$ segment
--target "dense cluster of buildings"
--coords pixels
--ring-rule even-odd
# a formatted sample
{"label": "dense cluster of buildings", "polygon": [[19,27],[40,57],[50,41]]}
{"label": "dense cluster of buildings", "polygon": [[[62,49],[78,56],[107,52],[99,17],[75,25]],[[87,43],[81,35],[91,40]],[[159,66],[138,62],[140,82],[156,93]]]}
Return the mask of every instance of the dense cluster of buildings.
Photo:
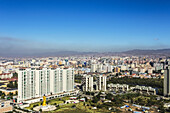
{"label": "dense cluster of buildings", "polygon": [[[140,86],[130,87],[126,84],[113,84],[115,83],[106,84],[110,77],[115,77],[120,78],[124,77],[133,78],[164,78],[164,95],[169,97],[170,93],[170,76],[169,78],[170,71],[170,67],[166,67],[170,64],[170,59],[168,58],[145,57],[141,56],[122,57],[116,56],[98,57],[87,56],[77,57],[58,57],[36,58],[14,59],[0,59],[0,90],[7,95],[10,93],[17,95],[17,102],[21,103],[26,102],[32,99],[38,99],[38,102],[44,94],[47,98],[51,98],[58,97],[66,95],[75,94],[75,76],[79,75],[82,77],[81,82],[81,90],[83,91],[96,92],[100,91],[121,92],[129,92],[127,91],[138,92],[143,94],[156,95],[156,89],[150,87]],[[8,88],[7,84],[9,84],[11,80],[13,82],[18,80],[18,89]]]}
{"label": "dense cluster of buildings", "polygon": [[120,78],[121,76],[125,76],[134,77],[146,77],[144,78],[151,77],[161,77],[164,71],[163,70],[165,69],[166,65],[170,64],[170,60],[165,58],[142,57],[133,56],[129,57],[118,57],[114,56],[104,57],[96,57],[86,56],[82,57],[78,56],[80,57],[57,57],[37,58],[17,59],[1,59],[0,62],[0,77],[2,74],[3,78],[8,78],[12,77],[11,73],[19,71],[20,67],[36,68],[44,66],[51,67],[67,67],[74,68],[75,74],[85,74],[91,72],[96,73],[117,73],[121,72]]}
{"label": "dense cluster of buildings", "polygon": [[169,59],[146,57],[139,57],[134,56],[130,57],[93,57],[90,59],[87,58],[85,59],[78,58],[82,61],[77,62],[79,63],[77,66],[77,74],[82,74],[90,72],[88,71],[95,73],[109,73],[118,74],[118,77],[122,77],[141,78],[163,78],[163,75],[165,67],[169,64]]}

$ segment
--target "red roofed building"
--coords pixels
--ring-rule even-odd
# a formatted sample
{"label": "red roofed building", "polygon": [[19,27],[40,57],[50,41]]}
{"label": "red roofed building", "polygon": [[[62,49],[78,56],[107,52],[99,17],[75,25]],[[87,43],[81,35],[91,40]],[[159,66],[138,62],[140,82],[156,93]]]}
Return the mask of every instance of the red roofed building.
{"label": "red roofed building", "polygon": [[2,73],[1,75],[0,73],[0,78],[3,79],[11,78],[13,75],[12,73]]}

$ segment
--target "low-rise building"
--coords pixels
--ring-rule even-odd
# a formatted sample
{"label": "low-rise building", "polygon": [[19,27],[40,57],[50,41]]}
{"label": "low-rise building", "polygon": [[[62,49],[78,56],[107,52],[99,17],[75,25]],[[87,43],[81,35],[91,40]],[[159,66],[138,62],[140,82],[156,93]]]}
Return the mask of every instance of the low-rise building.
{"label": "low-rise building", "polygon": [[11,78],[13,75],[12,73],[2,73],[1,75],[0,73],[0,78],[3,79]]}
{"label": "low-rise building", "polygon": [[122,92],[127,91],[129,90],[129,85],[123,84],[114,84],[110,83],[112,84],[108,84],[108,90],[110,91],[121,92],[124,91]]}
{"label": "low-rise building", "polygon": [[151,87],[141,86],[137,85],[137,86],[132,88],[132,91],[144,94],[152,95],[156,95],[156,89],[155,89]]}
{"label": "low-rise building", "polygon": [[169,108],[170,107],[170,103],[165,103],[164,106],[165,108]]}
{"label": "low-rise building", "polygon": [[19,89],[6,88],[1,87],[0,90],[2,92],[6,94],[4,95],[8,95],[10,93],[17,94],[18,90]]}

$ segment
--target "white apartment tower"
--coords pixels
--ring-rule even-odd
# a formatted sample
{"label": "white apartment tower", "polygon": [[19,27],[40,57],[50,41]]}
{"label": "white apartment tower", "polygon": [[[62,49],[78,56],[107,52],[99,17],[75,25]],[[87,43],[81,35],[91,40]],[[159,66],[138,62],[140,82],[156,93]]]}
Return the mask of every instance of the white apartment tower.
{"label": "white apartment tower", "polygon": [[98,74],[97,79],[98,90],[106,91],[106,76],[100,75],[99,76]]}
{"label": "white apartment tower", "polygon": [[51,69],[45,68],[39,69],[27,68],[25,69],[20,69],[18,75],[18,102],[22,102],[24,100],[30,99],[38,97],[42,97],[44,95],[48,95],[55,94],[63,92],[72,91],[74,90],[74,69],[69,68],[67,69],[59,69],[61,68]]}
{"label": "white apartment tower", "polygon": [[83,80],[82,78],[82,83],[81,83],[83,86],[83,91],[93,91],[93,77],[90,75],[84,75]]}
{"label": "white apartment tower", "polygon": [[108,65],[107,63],[107,65],[99,64],[92,64],[91,67],[91,72],[112,72],[113,70],[113,66],[112,65]]}
{"label": "white apartment tower", "polygon": [[96,64],[92,64],[91,67],[91,72],[96,72],[97,66]]}
{"label": "white apartment tower", "polygon": [[89,92],[94,91],[106,91],[106,76],[101,75],[97,75],[96,78],[96,80],[94,80],[94,77],[90,75],[84,75],[83,79],[82,80],[82,84],[81,82],[82,86],[82,90],[85,91],[91,91]]}

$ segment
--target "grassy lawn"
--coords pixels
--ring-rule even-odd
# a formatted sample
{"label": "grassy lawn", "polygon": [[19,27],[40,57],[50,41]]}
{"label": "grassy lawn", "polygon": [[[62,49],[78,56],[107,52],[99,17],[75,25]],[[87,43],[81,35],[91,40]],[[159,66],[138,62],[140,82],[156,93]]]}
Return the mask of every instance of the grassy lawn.
{"label": "grassy lawn", "polygon": [[67,96],[68,97],[63,97],[62,100],[69,100],[71,98]]}
{"label": "grassy lawn", "polygon": [[46,112],[42,112],[45,113],[90,113],[79,109],[74,108],[76,109],[66,109],[54,111]]}
{"label": "grassy lawn", "polygon": [[34,105],[39,105],[40,106],[42,102],[38,102],[30,104],[30,106],[28,107],[26,107],[26,109],[30,109],[31,110],[32,109]]}
{"label": "grassy lawn", "polygon": [[[56,102],[56,105],[62,103],[64,103],[65,100],[69,100],[70,97],[61,97],[63,98],[58,98],[50,100],[48,102],[49,105],[54,105]],[[30,109],[30,111],[33,107],[33,106],[38,104],[40,106],[42,102],[38,102],[30,104],[30,106],[28,107],[26,107],[26,109]]]}
{"label": "grassy lawn", "polygon": [[56,105],[64,102],[62,101],[51,100],[49,103],[49,105],[54,105],[56,102]]}
{"label": "grassy lawn", "polygon": [[[109,111],[104,109],[99,109],[95,110],[91,109],[91,106],[84,106],[84,104],[82,101],[81,103],[75,104],[67,104],[60,106],[60,108],[56,110],[47,112],[42,112],[45,113],[106,113]],[[73,105],[76,105],[76,108],[72,108]]]}
{"label": "grassy lawn", "polygon": [[136,101],[139,99],[141,100],[140,103],[141,101],[146,104],[147,104],[147,101],[151,98],[149,97],[148,97],[141,96],[137,97],[133,100]]}
{"label": "grassy lawn", "polygon": [[55,112],[58,113],[88,113],[90,112],[82,111],[84,110],[74,109],[69,110],[71,109],[69,109],[67,110],[57,112],[59,111]]}

